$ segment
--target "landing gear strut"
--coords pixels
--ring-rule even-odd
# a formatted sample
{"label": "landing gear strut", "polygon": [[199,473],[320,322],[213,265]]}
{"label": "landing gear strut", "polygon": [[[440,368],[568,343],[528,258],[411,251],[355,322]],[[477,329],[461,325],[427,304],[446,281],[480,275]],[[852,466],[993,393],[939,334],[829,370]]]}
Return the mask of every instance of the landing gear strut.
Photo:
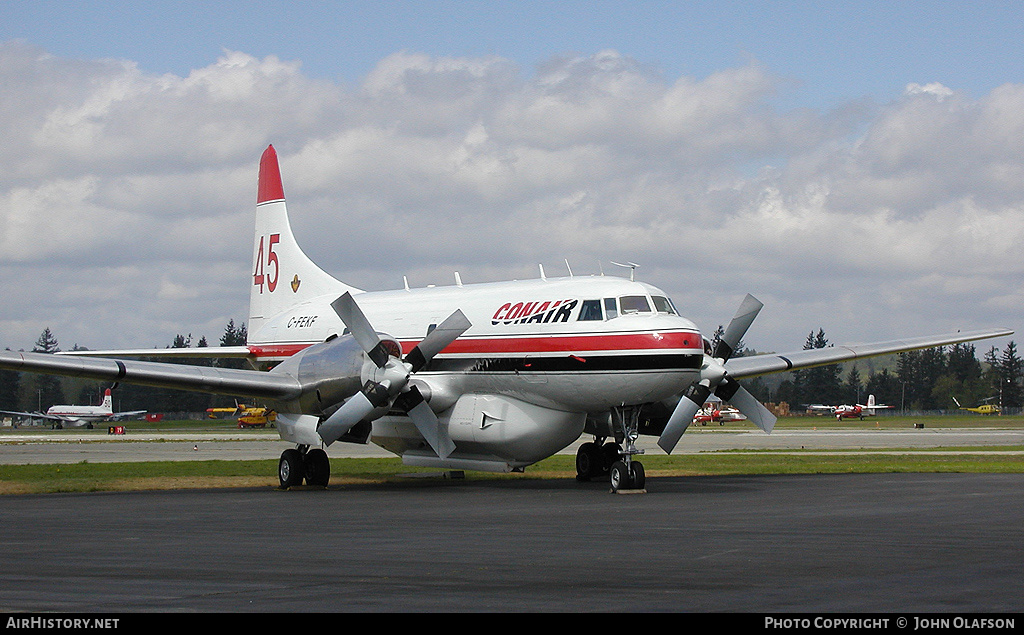
{"label": "landing gear strut", "polygon": [[578,450],[576,458],[577,480],[588,481],[594,478],[609,477],[613,491],[626,490],[640,490],[644,488],[646,479],[643,466],[639,461],[633,460],[633,456],[645,453],[636,447],[635,442],[638,437],[640,406],[621,406],[612,409],[612,424],[616,443],[604,443],[604,438],[598,436],[595,441],[582,444]]}
{"label": "landing gear strut", "polygon": [[309,446],[300,446],[296,448],[286,450],[282,453],[279,463],[279,474],[280,488],[285,489],[300,485],[305,481],[309,486],[327,487],[330,477],[330,464],[329,459],[325,451],[319,448],[310,449]]}

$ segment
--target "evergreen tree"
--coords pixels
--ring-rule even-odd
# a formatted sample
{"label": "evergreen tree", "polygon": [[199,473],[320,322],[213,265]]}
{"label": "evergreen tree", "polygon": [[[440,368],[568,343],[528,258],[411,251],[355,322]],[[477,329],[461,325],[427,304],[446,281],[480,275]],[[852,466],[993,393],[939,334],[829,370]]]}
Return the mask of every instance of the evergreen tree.
{"label": "evergreen tree", "polygon": [[225,331],[221,338],[220,343],[221,346],[241,346],[247,344],[247,335],[246,326],[244,323],[237,329],[233,319],[231,319],[226,326]]}
{"label": "evergreen tree", "polygon": [[[237,329],[232,318],[225,327],[225,331],[220,340],[220,346],[244,346],[247,342],[247,331],[244,323]],[[216,360],[215,365],[222,367],[240,369],[246,367],[246,362],[242,359],[233,359],[224,358]]]}
{"label": "evergreen tree", "polygon": [[[824,365],[803,370],[801,380],[805,403],[840,404],[843,400],[841,373],[840,366],[836,364]],[[828,341],[823,330],[819,328],[817,335],[811,332],[808,336],[804,349],[818,349],[828,347]]]}
{"label": "evergreen tree", "polygon": [[1017,355],[1014,341],[1010,341],[1004,349],[999,361],[1001,388],[1001,405],[1005,407],[1020,407],[1022,403],[1021,381],[1022,377],[1022,359]]}
{"label": "evergreen tree", "polygon": [[1001,361],[998,354],[998,349],[993,345],[986,353],[984,359],[986,368],[984,372],[984,382],[991,394],[988,396],[997,398],[1001,397],[1002,385],[1002,376]]}
{"label": "evergreen tree", "polygon": [[920,385],[921,371],[920,354],[917,350],[898,354],[897,378],[901,385],[901,408],[919,409],[923,406],[920,397]]}
{"label": "evergreen tree", "polygon": [[901,395],[901,386],[899,381],[887,368],[881,371],[870,375],[866,385],[866,394],[875,396],[878,403],[893,405],[900,403]]}
{"label": "evergreen tree", "polygon": [[[52,405],[65,403],[62,382],[58,376],[37,373],[35,382],[36,398],[36,406],[43,412]],[[47,326],[36,342],[32,352],[50,354],[60,351],[58,341]]]}
{"label": "evergreen tree", "polygon": [[850,369],[843,390],[846,396],[844,400],[849,399],[851,403],[861,403],[860,398],[861,398],[862,384],[860,373],[856,365],[853,365]]}

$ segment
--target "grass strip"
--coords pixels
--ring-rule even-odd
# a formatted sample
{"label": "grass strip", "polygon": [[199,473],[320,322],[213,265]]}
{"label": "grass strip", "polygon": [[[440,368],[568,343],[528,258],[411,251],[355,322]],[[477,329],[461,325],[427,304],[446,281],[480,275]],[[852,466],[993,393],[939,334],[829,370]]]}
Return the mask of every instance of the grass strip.
{"label": "grass strip", "polygon": [[[986,448],[984,452],[965,454],[948,448],[940,451],[890,450],[884,452],[848,452],[839,454],[816,451],[779,451],[763,450],[752,452],[725,451],[671,456],[643,456],[642,460],[649,478],[706,475],[751,475],[849,473],[929,473],[942,472],[965,473],[1024,473],[1024,458],[1017,454],[1000,453],[998,448]],[[277,487],[277,460],[212,460],[123,463],[91,463],[32,465],[0,465],[0,494],[24,494],[236,487]],[[332,487],[354,484],[409,482],[410,475],[440,474],[438,470],[406,466],[397,458],[332,458]],[[530,467],[522,474],[469,473],[466,480],[541,478],[575,478],[575,458],[570,455],[555,455]]]}

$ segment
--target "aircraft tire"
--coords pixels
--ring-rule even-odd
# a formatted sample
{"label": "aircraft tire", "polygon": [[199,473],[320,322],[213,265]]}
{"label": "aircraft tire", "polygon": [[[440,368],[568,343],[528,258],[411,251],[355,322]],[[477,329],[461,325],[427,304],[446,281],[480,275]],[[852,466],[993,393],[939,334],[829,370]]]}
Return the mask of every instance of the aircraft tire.
{"label": "aircraft tire", "polygon": [[279,463],[279,479],[281,488],[286,489],[294,486],[301,485],[304,477],[303,455],[296,449],[287,449],[282,454]]}
{"label": "aircraft tire", "polygon": [[327,487],[330,479],[330,461],[325,451],[318,448],[309,450],[306,455],[304,463],[306,483],[311,486]]}
{"label": "aircraft tire", "polygon": [[645,470],[641,462],[636,461],[632,461],[630,467],[632,486],[633,489],[644,489],[646,477],[645,476]]}
{"label": "aircraft tire", "polygon": [[610,475],[610,479],[612,490],[617,492],[618,490],[632,489],[633,487],[628,468],[624,461],[617,461],[611,466]]}
{"label": "aircraft tire", "polygon": [[603,457],[601,448],[596,443],[588,442],[581,445],[578,449],[576,457],[577,481],[588,481],[592,478],[601,474],[602,470]]}

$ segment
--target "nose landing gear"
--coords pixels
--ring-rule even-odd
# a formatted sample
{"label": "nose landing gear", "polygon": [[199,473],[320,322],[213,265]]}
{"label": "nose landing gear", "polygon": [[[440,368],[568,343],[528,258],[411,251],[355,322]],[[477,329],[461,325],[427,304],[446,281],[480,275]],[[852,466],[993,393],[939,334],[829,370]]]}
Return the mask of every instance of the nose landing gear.
{"label": "nose landing gear", "polygon": [[616,443],[604,443],[604,437],[597,437],[595,441],[582,444],[578,450],[576,458],[577,481],[589,481],[595,478],[608,478],[613,492],[626,491],[641,491],[645,489],[646,477],[643,465],[632,457],[645,452],[636,448],[635,442],[639,435],[638,428],[641,406],[620,406],[612,409],[612,423],[616,439]]}

